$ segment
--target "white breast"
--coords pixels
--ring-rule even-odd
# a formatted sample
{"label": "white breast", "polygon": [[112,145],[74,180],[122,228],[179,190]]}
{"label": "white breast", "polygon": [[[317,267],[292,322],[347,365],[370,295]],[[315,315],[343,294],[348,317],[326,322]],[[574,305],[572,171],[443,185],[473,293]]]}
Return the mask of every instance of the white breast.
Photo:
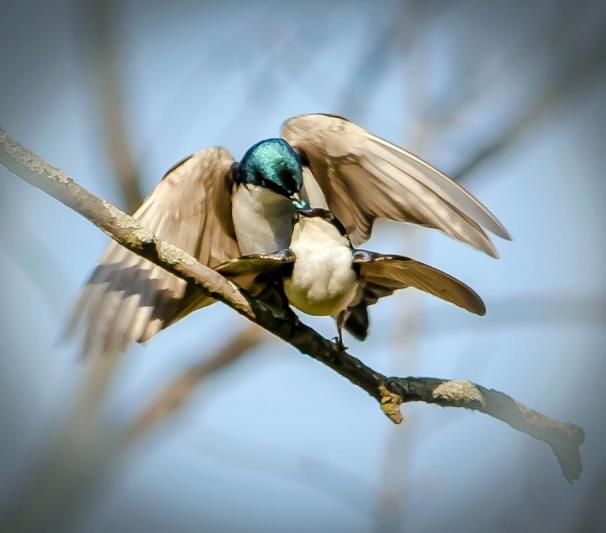
{"label": "white breast", "polygon": [[251,185],[240,185],[232,197],[232,214],[235,232],[242,255],[274,252],[288,247],[291,237],[293,217],[295,210],[289,199],[268,189]]}
{"label": "white breast", "polygon": [[314,217],[309,219],[303,218],[295,226],[290,247],[296,257],[291,277],[284,279],[284,289],[290,303],[307,314],[325,316],[336,315],[350,304],[355,296],[358,284],[356,275],[352,266],[352,253],[347,239],[341,235],[333,225],[322,219]]}

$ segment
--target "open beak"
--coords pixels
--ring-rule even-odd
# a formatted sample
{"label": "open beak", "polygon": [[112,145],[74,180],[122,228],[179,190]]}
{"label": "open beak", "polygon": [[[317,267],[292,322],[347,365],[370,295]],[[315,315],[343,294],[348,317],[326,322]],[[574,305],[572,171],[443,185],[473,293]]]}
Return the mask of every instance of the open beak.
{"label": "open beak", "polygon": [[309,208],[309,204],[304,200],[302,200],[299,194],[300,193],[294,193],[289,196],[289,198],[293,206],[298,210],[305,209]]}

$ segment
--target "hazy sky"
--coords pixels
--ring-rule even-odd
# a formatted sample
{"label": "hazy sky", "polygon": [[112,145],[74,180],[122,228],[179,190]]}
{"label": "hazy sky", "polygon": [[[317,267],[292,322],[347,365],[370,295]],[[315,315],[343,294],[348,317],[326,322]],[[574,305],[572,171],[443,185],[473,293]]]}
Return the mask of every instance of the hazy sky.
{"label": "hazy sky", "polygon": [[[354,354],[382,372],[468,379],[505,392],[552,417],[582,425],[588,435],[582,449],[585,471],[582,479],[569,486],[548,447],[484,415],[415,404],[405,405],[406,424],[393,428],[372,399],[328,369],[273,339],[205,386],[168,427],[132,450],[84,508],[77,528],[88,531],[372,531],[388,526],[396,531],[472,531],[575,530],[592,495],[603,494],[605,468],[603,419],[605,244],[604,61],[584,64],[605,26],[604,9],[588,2],[570,14],[561,2],[489,3],[473,0],[447,4],[351,2],[319,3],[119,3],[113,18],[113,38],[129,139],[146,193],[173,162],[202,147],[223,144],[238,157],[258,139],[277,135],[281,121],[294,114],[315,111],[343,113],[387,139],[414,148],[447,171],[453,171],[522,115],[529,121],[508,145],[469,175],[465,184],[506,224],[515,241],[496,243],[502,257],[498,262],[434,232],[382,225],[367,248],[411,254],[466,281],[483,296],[489,312],[485,318],[471,316],[434,298],[406,292],[371,308],[371,337],[365,344],[346,339]],[[10,493],[62,415],[84,370],[75,346],[56,344],[76,294],[109,238],[47,196],[0,169],[2,300],[0,398],[2,441],[0,497]],[[0,123],[11,135],[69,173],[97,195],[123,205],[104,143],[86,15],[81,2],[4,1],[0,26]],[[185,319],[129,354],[114,386],[108,417],[119,421],[134,412],[169,378],[226,342],[245,322],[224,306],[214,305]],[[385,492],[394,494],[394,526],[376,515]],[[426,124],[454,102],[459,111],[432,130]],[[326,336],[335,335],[332,320],[304,318]]]}

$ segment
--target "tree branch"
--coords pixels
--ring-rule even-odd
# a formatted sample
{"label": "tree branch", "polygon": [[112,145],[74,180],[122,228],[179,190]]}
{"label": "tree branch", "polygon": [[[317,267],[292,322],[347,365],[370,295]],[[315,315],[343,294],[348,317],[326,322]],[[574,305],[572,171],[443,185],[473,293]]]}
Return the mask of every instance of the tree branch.
{"label": "tree branch", "polygon": [[508,424],[509,426],[549,445],[558,459],[564,475],[569,481],[580,477],[582,469],[579,448],[585,437],[583,429],[572,424],[555,421],[515,400],[502,392],[486,388],[468,381],[410,377],[404,378],[389,378],[386,385],[390,390],[404,398],[404,402],[420,401],[439,405],[443,407],[461,407],[481,412]]}
{"label": "tree branch", "polygon": [[102,124],[102,131],[107,149],[127,211],[133,213],[144,200],[139,181],[139,173],[131,151],[127,130],[125,107],[121,89],[117,57],[116,37],[112,23],[116,20],[115,2],[107,0],[94,0],[85,4],[85,16],[84,23],[87,33],[91,70],[99,113]]}
{"label": "tree branch", "polygon": [[357,358],[337,348],[336,344],[324,338],[303,323],[296,324],[284,317],[274,315],[268,308],[213,270],[199,263],[185,252],[157,238],[134,219],[107,202],[98,199],[80,186],[62,170],[51,166],[10,138],[4,130],[0,129],[0,162],[12,172],[34,186],[43,190],[94,223],[121,245],[186,281],[191,286],[230,306],[239,313],[318,361],[328,366],[378,400],[385,414],[395,423],[401,423],[400,405],[407,402],[418,401],[449,407],[462,407],[478,410],[505,422],[514,428],[549,444],[560,462],[564,476],[570,480],[578,478],[581,472],[579,449],[584,437],[582,429],[573,425],[555,421],[522,405],[503,393],[489,390],[469,382],[443,380],[432,378],[389,378],[365,365]]}
{"label": "tree branch", "polygon": [[172,382],[161,391],[135,419],[130,422],[126,430],[126,444],[147,433],[161,421],[171,415],[184,403],[197,387],[201,383],[210,375],[228,366],[238,360],[249,351],[263,342],[264,338],[264,331],[252,323],[231,340],[227,346],[223,346],[212,356],[191,367],[174,378]]}
{"label": "tree branch", "polygon": [[[604,51],[606,44],[606,36],[602,34],[587,50],[581,50],[574,47],[567,47],[568,57],[560,59],[565,63],[546,84],[544,90],[536,98],[529,100],[518,114],[495,139],[482,146],[456,169],[449,174],[458,181],[465,181],[479,167],[486,161],[498,154],[509,146],[539,120],[544,117],[546,113],[557,101],[577,88],[583,83],[587,83],[587,78],[596,74],[603,75],[602,71],[606,63],[606,55]],[[562,38],[561,34],[557,33],[556,41],[560,42]],[[548,52],[553,55],[553,46]]]}

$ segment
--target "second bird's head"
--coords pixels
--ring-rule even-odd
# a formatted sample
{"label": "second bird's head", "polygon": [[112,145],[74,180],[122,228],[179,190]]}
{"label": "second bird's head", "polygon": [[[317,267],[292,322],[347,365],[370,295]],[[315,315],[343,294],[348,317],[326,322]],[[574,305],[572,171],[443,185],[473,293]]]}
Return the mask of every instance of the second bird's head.
{"label": "second bird's head", "polygon": [[290,199],[295,208],[300,209],[308,207],[307,203],[299,197],[303,184],[302,166],[298,155],[285,140],[278,138],[272,138],[260,142],[254,145],[246,152],[239,165],[236,179],[240,183],[261,186]]}

